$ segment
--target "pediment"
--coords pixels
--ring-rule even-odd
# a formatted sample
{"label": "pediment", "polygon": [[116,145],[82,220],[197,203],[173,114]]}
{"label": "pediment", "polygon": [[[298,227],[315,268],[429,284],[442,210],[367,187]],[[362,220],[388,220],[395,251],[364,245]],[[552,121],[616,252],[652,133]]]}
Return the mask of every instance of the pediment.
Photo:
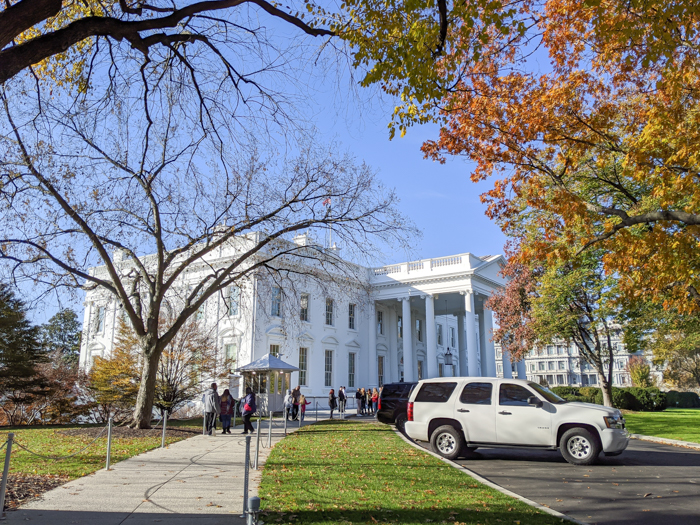
{"label": "pediment", "polygon": [[338,345],[339,343],[337,339],[332,336],[328,336],[321,340],[321,342],[325,345]]}
{"label": "pediment", "polygon": [[274,325],[272,326],[266,330],[266,334],[269,336],[276,336],[285,337],[286,335],[285,331],[284,330],[281,325]]}
{"label": "pediment", "polygon": [[354,339],[346,343],[347,348],[348,347],[355,348],[361,348],[360,344]]}

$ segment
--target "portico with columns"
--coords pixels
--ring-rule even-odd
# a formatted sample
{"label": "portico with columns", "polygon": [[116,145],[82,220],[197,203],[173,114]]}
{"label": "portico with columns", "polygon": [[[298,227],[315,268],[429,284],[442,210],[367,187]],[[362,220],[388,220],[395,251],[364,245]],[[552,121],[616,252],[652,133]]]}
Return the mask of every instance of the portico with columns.
{"label": "portico with columns", "polygon": [[492,339],[493,325],[492,312],[483,306],[493,292],[506,285],[500,271],[505,261],[501,255],[478,257],[469,253],[458,255],[403,263],[370,269],[371,296],[368,317],[376,322],[376,330],[369,329],[369,375],[371,387],[395,381],[409,382],[440,376],[473,376],[496,377],[496,353]]}

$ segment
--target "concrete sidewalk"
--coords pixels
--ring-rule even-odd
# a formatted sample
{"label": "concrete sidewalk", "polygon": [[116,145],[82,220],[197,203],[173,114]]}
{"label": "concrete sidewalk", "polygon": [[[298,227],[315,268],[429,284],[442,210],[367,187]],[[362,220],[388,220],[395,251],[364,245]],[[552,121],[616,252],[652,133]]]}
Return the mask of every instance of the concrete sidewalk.
{"label": "concrete sidewalk", "polygon": [[[16,524],[30,522],[58,525],[136,525],[157,523],[184,524],[196,523],[205,525],[242,524],[243,496],[245,449],[245,438],[240,424],[231,434],[222,435],[220,429],[215,436],[198,436],[175,443],[164,449],[157,449],[115,464],[110,471],[102,470],[70,482],[44,494],[42,498],[14,511],[7,512],[5,523]],[[264,464],[269,452],[267,446],[269,422],[262,420],[260,440],[260,465]],[[249,496],[256,495],[261,473],[250,469]],[[278,420],[273,423],[272,438],[273,445],[284,437],[282,421]],[[251,468],[254,461],[256,434],[251,440]],[[298,422],[289,423],[288,432],[298,428]],[[309,418],[304,424],[309,424],[314,420]]]}

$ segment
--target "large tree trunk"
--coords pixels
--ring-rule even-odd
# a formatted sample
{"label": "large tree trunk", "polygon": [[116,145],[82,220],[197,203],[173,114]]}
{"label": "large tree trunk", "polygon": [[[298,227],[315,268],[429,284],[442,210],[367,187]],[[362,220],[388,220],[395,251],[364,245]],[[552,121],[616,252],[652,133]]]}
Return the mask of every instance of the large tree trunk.
{"label": "large tree trunk", "polygon": [[142,371],[140,387],[138,393],[132,422],[130,426],[134,428],[147,429],[151,428],[152,413],[155,395],[156,377],[160,357],[160,353],[155,348],[151,348],[150,351],[144,351],[144,361]]}

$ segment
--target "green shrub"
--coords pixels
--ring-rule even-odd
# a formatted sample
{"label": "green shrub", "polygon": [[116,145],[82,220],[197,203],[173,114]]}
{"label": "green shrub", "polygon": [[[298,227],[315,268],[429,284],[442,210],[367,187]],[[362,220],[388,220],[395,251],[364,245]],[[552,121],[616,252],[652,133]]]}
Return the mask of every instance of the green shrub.
{"label": "green shrub", "polygon": [[666,393],[666,407],[689,408],[700,408],[700,397],[695,392],[686,392],[670,391]]}
{"label": "green shrub", "polygon": [[580,396],[579,388],[575,387],[563,386],[551,387],[551,391],[561,397],[567,396]]}
{"label": "green shrub", "polygon": [[648,387],[646,388],[636,387],[625,388],[635,399],[634,405],[630,410],[643,411],[659,411],[666,408],[666,394],[662,392],[656,387]]}
{"label": "green shrub", "polygon": [[[596,395],[600,390],[595,387],[581,387],[579,390],[579,395],[584,398],[585,402],[596,403]],[[601,404],[602,402],[602,393],[601,395]]]}

